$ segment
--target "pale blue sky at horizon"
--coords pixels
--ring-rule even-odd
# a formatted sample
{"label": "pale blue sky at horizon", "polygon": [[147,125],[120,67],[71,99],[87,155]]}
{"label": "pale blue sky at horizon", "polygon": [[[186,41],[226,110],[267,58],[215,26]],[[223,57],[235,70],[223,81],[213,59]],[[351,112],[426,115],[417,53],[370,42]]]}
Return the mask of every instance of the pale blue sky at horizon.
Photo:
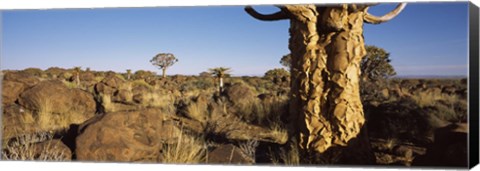
{"label": "pale blue sky at horizon", "polygon": [[[1,11],[2,22],[1,59],[0,69],[10,69],[19,70],[31,67],[45,69],[53,67],[71,68],[75,66],[87,67],[96,70],[123,72],[127,69],[138,70],[148,70],[162,73],[148,62],[156,53],[167,52],[174,54],[180,61],[167,70],[168,75],[180,74],[187,75],[195,75],[214,67],[231,67],[234,75],[263,75],[267,70],[283,67],[278,63],[282,55],[288,54],[289,23],[287,20],[271,22],[259,21],[245,13],[242,6],[210,6],[206,7],[111,8],[44,10],[9,10]],[[391,53],[392,64],[399,75],[435,75],[448,76],[467,75],[468,56],[468,2],[444,2],[442,3],[409,3],[403,12],[392,21],[378,25],[365,24],[364,36],[367,45],[373,45],[383,48]],[[396,4],[383,4],[369,8],[371,13],[381,15],[393,9]],[[259,11],[267,13],[277,11],[273,6],[256,7]]]}

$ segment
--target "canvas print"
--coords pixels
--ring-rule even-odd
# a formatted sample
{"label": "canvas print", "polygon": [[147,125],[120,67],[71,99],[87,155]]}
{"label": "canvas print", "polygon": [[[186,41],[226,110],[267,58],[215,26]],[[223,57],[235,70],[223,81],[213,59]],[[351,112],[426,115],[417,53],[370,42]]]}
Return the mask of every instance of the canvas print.
{"label": "canvas print", "polygon": [[2,133],[1,160],[136,163],[298,166],[367,166],[413,168],[418,167],[466,168],[468,164],[468,41],[468,2],[425,3],[302,4],[292,5],[220,6],[117,8],[27,10],[1,10],[2,24],[1,88]]}

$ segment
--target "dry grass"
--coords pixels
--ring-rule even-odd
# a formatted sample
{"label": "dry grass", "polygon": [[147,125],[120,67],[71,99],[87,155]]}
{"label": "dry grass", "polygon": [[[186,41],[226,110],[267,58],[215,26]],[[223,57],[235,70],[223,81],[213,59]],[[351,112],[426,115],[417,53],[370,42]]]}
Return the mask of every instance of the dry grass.
{"label": "dry grass", "polygon": [[138,79],[136,80],[131,81],[131,85],[134,87],[139,86],[144,86],[151,90],[152,90],[155,88],[149,84],[145,82],[146,81],[142,79]]}
{"label": "dry grass", "polygon": [[178,138],[176,143],[167,145],[165,145],[162,151],[160,158],[160,162],[174,164],[197,164],[206,162],[207,148],[206,150],[207,145],[203,139],[186,136],[181,130],[177,135]]}
{"label": "dry grass", "polygon": [[443,93],[440,93],[432,91],[420,91],[411,96],[414,101],[421,107],[425,107],[434,106],[440,101],[443,101],[448,103],[449,104],[453,104],[458,101],[460,100],[458,96],[454,94],[451,95]]}
{"label": "dry grass", "polygon": [[254,140],[249,140],[245,142],[240,144],[239,146],[240,152],[241,150],[243,154],[247,155],[248,158],[254,161],[256,157],[256,148],[257,148],[259,144],[258,141]]}
{"label": "dry grass", "polygon": [[153,92],[150,92],[143,94],[143,96],[145,103],[141,104],[144,107],[148,107],[161,108],[164,112],[169,113],[174,113],[175,111],[175,105],[174,107],[175,98],[174,98],[170,95],[166,93],[156,93],[157,91]]}
{"label": "dry grass", "polygon": [[62,80],[62,83],[67,87],[71,89],[76,88],[80,87],[74,82],[66,81],[67,80]]}
{"label": "dry grass", "polygon": [[398,144],[398,140],[394,138],[389,138],[391,139],[387,139],[385,143],[385,148],[389,150],[393,150],[394,147]]}
{"label": "dry grass", "polygon": [[189,117],[202,123],[205,123],[207,120],[208,115],[209,117],[209,112],[207,108],[207,102],[203,101],[199,101],[201,102],[192,103],[187,107],[188,117]]}
{"label": "dry grass", "polygon": [[279,97],[275,96],[272,100],[262,101],[256,97],[243,100],[234,105],[238,110],[237,115],[247,122],[259,125],[271,125],[280,120],[280,117],[288,112],[284,108],[287,104],[288,97],[284,96]]}
{"label": "dry grass", "polygon": [[270,126],[271,134],[274,138],[275,136],[277,140],[278,139],[281,144],[286,143],[288,140],[288,133],[286,129],[282,127],[280,123],[278,122],[272,122],[274,123]]}
{"label": "dry grass", "polygon": [[278,157],[274,155],[271,154],[271,159],[273,164],[276,165],[281,165],[296,166],[300,165],[301,160],[300,157],[300,153],[298,147],[299,146],[295,143],[292,143],[289,149],[282,148],[278,154]]}
{"label": "dry grass", "polygon": [[[2,160],[30,160],[51,161],[61,161],[65,160],[65,154],[60,150],[56,150],[52,145],[49,140],[53,140],[53,135],[48,133],[38,133],[34,134],[29,134],[25,135],[15,138],[10,142],[6,144],[2,151]],[[44,142],[48,141],[46,148],[36,148],[34,144],[40,142]]]}

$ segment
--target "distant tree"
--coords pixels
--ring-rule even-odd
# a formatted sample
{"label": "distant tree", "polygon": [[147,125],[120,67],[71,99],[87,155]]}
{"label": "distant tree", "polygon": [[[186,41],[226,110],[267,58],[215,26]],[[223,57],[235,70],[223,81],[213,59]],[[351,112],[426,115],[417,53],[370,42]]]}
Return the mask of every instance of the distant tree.
{"label": "distant tree", "polygon": [[81,67],[77,66],[78,67],[74,67],[74,77],[76,85],[79,86],[80,84],[80,77]]}
{"label": "distant tree", "polygon": [[283,82],[289,79],[287,78],[290,77],[290,73],[286,70],[283,68],[274,68],[276,69],[269,70],[265,73],[264,78],[272,81],[276,84]]}
{"label": "distant tree", "polygon": [[178,62],[178,60],[173,54],[169,53],[159,53],[150,60],[150,61],[154,66],[158,66],[162,71],[162,77],[165,78],[166,76],[166,72],[167,68],[168,68],[177,62]]}
{"label": "distant tree", "polygon": [[211,75],[211,73],[207,72],[202,72],[198,75],[201,77],[210,77]]}
{"label": "distant tree", "polygon": [[282,57],[280,61],[280,64],[286,67],[290,70],[291,64],[291,54],[289,54],[282,56]]}
{"label": "distant tree", "polygon": [[374,46],[365,46],[367,54],[361,61],[360,66],[361,71],[360,80],[360,87],[361,99],[363,103],[368,103],[388,98],[380,91],[387,88],[387,79],[397,74],[396,73],[393,67],[390,63],[391,61],[389,58],[390,55],[385,49]]}
{"label": "distant tree", "polygon": [[128,69],[126,70],[127,72],[127,80],[130,80],[131,78],[131,73],[132,75],[131,70],[132,69]]}
{"label": "distant tree", "polygon": [[362,81],[365,81],[372,82],[384,80],[395,75],[396,75],[396,73],[392,65],[390,64],[391,60],[389,59],[390,53],[389,53],[382,48],[381,48],[374,46],[367,46],[369,45],[365,46],[367,52],[366,56],[362,59],[360,66],[361,66],[361,76]]}
{"label": "distant tree", "polygon": [[220,94],[223,90],[223,78],[229,76],[229,72],[231,72],[231,70],[232,69],[223,67],[220,67],[216,68],[210,68],[209,71],[214,77],[218,78],[219,82],[219,88]]}

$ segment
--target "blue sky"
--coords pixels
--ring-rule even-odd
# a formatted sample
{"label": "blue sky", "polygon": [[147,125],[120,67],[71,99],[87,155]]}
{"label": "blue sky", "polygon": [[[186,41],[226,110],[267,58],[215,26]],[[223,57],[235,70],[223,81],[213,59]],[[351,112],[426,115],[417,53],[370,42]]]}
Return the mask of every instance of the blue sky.
{"label": "blue sky", "polygon": [[[166,71],[170,75],[176,74],[195,75],[214,67],[231,67],[234,75],[263,75],[267,70],[282,67],[279,63],[281,56],[289,53],[288,46],[288,21],[265,22],[254,19],[245,13],[242,6],[212,6],[204,7],[113,8],[81,9],[33,10],[16,10],[2,11],[1,69],[22,69],[30,67],[45,69],[54,66],[69,68],[76,66],[89,67],[93,70],[110,70],[124,73],[126,69],[138,70],[140,69],[160,72],[157,68],[150,64],[149,60],[158,53],[167,52],[175,54],[180,61]],[[464,2],[454,3],[410,3],[398,17],[389,22],[378,25],[365,24],[364,36],[366,44],[381,47],[391,53],[392,64],[400,75],[467,75],[468,4]],[[395,4],[372,6],[369,11],[374,14],[381,15],[394,8]],[[276,7],[256,7],[261,12],[274,12]]]}

